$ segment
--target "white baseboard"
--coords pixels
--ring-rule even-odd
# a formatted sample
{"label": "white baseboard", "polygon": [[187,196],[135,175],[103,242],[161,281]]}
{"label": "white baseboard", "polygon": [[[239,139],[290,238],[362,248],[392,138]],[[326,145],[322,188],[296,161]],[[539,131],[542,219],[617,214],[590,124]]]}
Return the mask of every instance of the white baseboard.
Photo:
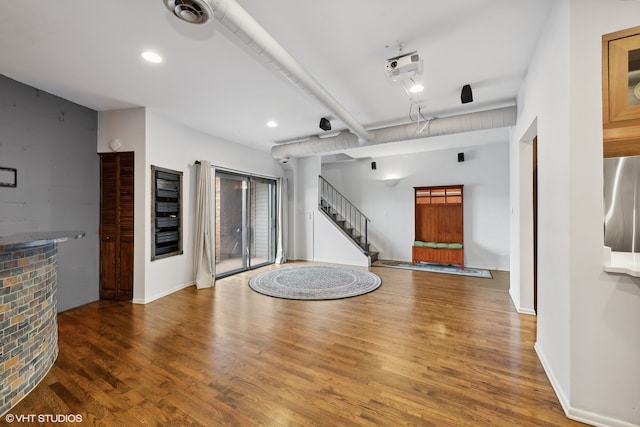
{"label": "white baseboard", "polygon": [[156,300],[164,297],[173,293],[191,286],[195,285],[194,281],[189,283],[183,284],[160,293],[148,298],[140,299],[133,299],[131,303],[138,304],[147,304]]}
{"label": "white baseboard", "polygon": [[574,408],[571,408],[567,417],[573,420],[599,427],[638,427],[638,424],[634,424],[593,413],[593,412],[586,411]]}
{"label": "white baseboard", "polygon": [[568,416],[568,412],[570,408],[569,401],[561,388],[559,383],[545,356],[537,341],[534,345],[534,349],[538,357],[549,380],[556,395],[557,396],[565,414]]}
{"label": "white baseboard", "polygon": [[564,393],[559,384],[542,350],[536,341],[534,348],[556,395],[558,398],[567,418],[598,427],[638,427],[638,425],[605,416],[588,411],[572,407],[569,400]]}
{"label": "white baseboard", "polygon": [[534,309],[520,307],[514,298],[510,288],[509,293],[509,295],[514,306],[517,312],[521,314],[532,315],[536,316],[537,314]]}
{"label": "white baseboard", "polygon": [[339,260],[333,259],[317,258],[312,261],[315,262],[331,264],[334,264],[350,266],[369,267],[369,260],[367,256],[366,258],[361,261],[351,260],[347,263],[343,260],[337,259]]}

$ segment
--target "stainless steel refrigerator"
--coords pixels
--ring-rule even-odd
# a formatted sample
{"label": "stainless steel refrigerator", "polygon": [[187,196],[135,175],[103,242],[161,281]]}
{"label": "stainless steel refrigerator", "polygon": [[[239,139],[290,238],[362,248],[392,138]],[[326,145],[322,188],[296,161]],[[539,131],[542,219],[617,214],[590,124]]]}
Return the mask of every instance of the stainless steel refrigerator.
{"label": "stainless steel refrigerator", "polygon": [[612,251],[621,252],[640,252],[640,157],[621,157],[604,159],[604,216],[605,246],[610,247]]}

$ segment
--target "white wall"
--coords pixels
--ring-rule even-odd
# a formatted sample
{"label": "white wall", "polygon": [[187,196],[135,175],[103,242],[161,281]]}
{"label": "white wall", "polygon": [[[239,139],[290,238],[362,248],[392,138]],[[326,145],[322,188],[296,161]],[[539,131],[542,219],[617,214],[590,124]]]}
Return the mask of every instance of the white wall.
{"label": "white wall", "polygon": [[555,5],[532,60],[527,77],[518,95],[518,107],[519,115],[511,149],[518,155],[527,154],[521,159],[516,159],[512,165],[519,169],[521,193],[513,194],[514,206],[521,208],[513,213],[521,219],[518,227],[512,231],[521,234],[520,256],[521,264],[520,274],[526,274],[525,280],[520,276],[512,277],[512,287],[519,286],[520,300],[513,303],[521,310],[533,310],[533,292],[532,267],[533,247],[532,242],[531,187],[522,183],[531,182],[531,148],[523,148],[521,144],[530,144],[533,137],[532,128],[537,132],[538,140],[538,332],[536,348],[561,401],[566,402],[568,398],[571,370],[570,359],[570,294],[569,290],[570,272],[567,266],[570,255],[569,231],[570,227],[569,130],[569,27],[569,4],[565,1],[559,1]]}
{"label": "white wall", "polygon": [[[380,252],[380,259],[411,261],[411,249],[414,238],[414,186],[464,184],[464,226],[465,264],[471,267],[505,270],[509,270],[509,157],[508,130],[504,129],[504,141],[486,145],[375,158],[350,162],[322,164],[322,175],[364,213],[371,219],[370,229],[370,240]],[[465,152],[465,161],[458,163],[457,152]],[[398,179],[397,185],[389,185],[387,179]],[[371,170],[371,161],[376,161],[377,170]]]}
{"label": "white wall", "polygon": [[[249,173],[277,178],[285,174],[278,161],[274,160],[267,151],[260,151],[241,145],[222,140],[194,130],[161,115],[147,109],[146,114],[146,158],[145,173],[150,177],[150,166],[153,165],[183,172],[183,207],[184,211],[183,226],[183,255],[164,258],[151,262],[151,244],[150,227],[147,226],[144,245],[145,250],[146,288],[144,302],[148,302],[192,284],[193,222],[195,211],[196,160],[209,160],[212,165]],[[146,225],[150,224],[151,206],[150,194],[151,188],[149,179],[145,189],[146,198],[144,215]]]}
{"label": "white wall", "polygon": [[339,228],[318,209],[316,208],[314,215],[314,255],[313,260],[317,262],[322,262],[367,267],[369,263],[368,257],[364,255],[360,249],[346,236],[342,232]]}
{"label": "white wall", "polygon": [[607,274],[602,271],[603,223],[602,122],[601,59],[601,38],[604,34],[639,25],[640,3],[609,0],[572,0],[571,5],[571,160],[570,164],[571,176],[571,346],[571,403],[579,416],[584,409],[587,417],[594,413],[640,425],[640,280],[631,277]]}
{"label": "white wall", "polygon": [[[138,108],[103,112],[99,113],[98,151],[110,151],[109,144],[116,137],[122,144],[121,151],[135,151],[135,232],[134,303],[147,303],[192,284],[193,223],[195,204],[195,160],[208,160],[215,166],[271,177],[283,176],[284,172],[280,164],[271,157],[269,153],[219,139],[196,131],[148,109]],[[151,261],[151,165],[183,172],[183,254]]]}
{"label": "white wall", "polygon": [[[511,241],[510,264],[510,294],[518,312],[525,314],[535,314],[534,306],[533,275],[534,268],[533,264],[533,193],[532,189],[533,183],[533,139],[537,134],[537,122],[535,118],[529,128],[521,138],[522,143],[510,145],[510,190],[511,198],[510,237]],[[512,139],[516,130],[512,128]],[[521,258],[521,253],[528,255]]]}
{"label": "white wall", "polygon": [[[519,120],[512,139],[512,159],[520,154],[519,145],[529,142],[532,123],[537,128],[539,153],[538,330],[536,349],[563,406],[570,417],[597,425],[626,426],[640,424],[640,280],[622,275],[612,275],[602,272],[602,249],[603,245],[601,35],[637,25],[640,14],[640,4],[615,0],[563,0],[556,3],[519,95]],[[527,263],[532,254],[521,246],[516,263]],[[520,296],[531,292],[529,285],[515,279],[511,286],[520,286]],[[513,194],[517,206],[530,194]],[[522,180],[527,172],[513,171]],[[514,168],[523,163],[515,159]],[[512,225],[517,223],[521,216],[512,220]]]}
{"label": "white wall", "polygon": [[293,213],[292,227],[293,232],[290,259],[362,266],[368,266],[369,262],[367,257],[318,209],[318,177],[321,171],[321,156],[312,156],[311,157],[293,158],[286,167],[291,171],[294,185],[288,189],[293,196],[294,201],[291,205]]}
{"label": "white wall", "polygon": [[293,255],[292,259],[303,260],[314,260],[314,224],[315,214],[317,210],[318,196],[318,177],[320,173],[320,157],[309,157],[292,159],[289,166],[293,168],[293,174],[294,188],[289,190],[293,192],[295,201],[292,207],[294,213],[293,217],[294,229],[293,234],[294,240]]}
{"label": "white wall", "polygon": [[[148,180],[145,190],[145,201],[144,222],[148,224],[144,242],[146,279],[145,284],[145,291],[146,297],[144,301],[135,301],[143,303],[162,297],[192,284],[193,280],[192,271],[193,219],[191,199],[191,187],[196,182],[189,169],[196,159],[190,157],[187,148],[194,137],[189,133],[196,133],[177,124],[158,116],[147,108],[145,121],[146,131],[146,147],[145,172],[148,176]],[[182,242],[183,248],[183,254],[159,259],[151,261],[152,252],[151,243],[151,169],[151,165],[181,172],[183,173],[183,216],[182,220],[183,234]]]}
{"label": "white wall", "polygon": [[135,178],[134,187],[134,290],[133,295],[134,301],[143,301],[145,297],[145,290],[146,272],[144,267],[146,258],[145,243],[145,237],[150,228],[149,223],[145,221],[146,201],[148,194],[146,190],[147,180],[145,157],[146,153],[145,146],[145,108],[133,108],[128,109],[98,112],[98,134],[97,149],[99,153],[112,151],[109,145],[113,139],[117,139],[121,145],[121,152],[133,151],[134,155]]}

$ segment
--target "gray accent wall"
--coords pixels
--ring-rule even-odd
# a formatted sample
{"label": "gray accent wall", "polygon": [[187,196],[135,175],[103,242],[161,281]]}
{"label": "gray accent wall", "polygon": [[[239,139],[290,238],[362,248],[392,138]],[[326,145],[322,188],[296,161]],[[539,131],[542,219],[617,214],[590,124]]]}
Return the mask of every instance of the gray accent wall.
{"label": "gray accent wall", "polygon": [[97,112],[66,100],[0,75],[0,167],[17,168],[17,188],[0,187],[0,237],[19,232],[67,230],[79,230],[87,232],[85,238],[59,243],[58,254],[58,311],[63,311],[99,299],[99,159],[97,153]]}

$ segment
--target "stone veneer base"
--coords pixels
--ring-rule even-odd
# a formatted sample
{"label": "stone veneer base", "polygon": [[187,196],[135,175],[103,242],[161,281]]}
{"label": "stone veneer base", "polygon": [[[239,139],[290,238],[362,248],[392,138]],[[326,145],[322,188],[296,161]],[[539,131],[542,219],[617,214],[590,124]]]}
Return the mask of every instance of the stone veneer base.
{"label": "stone veneer base", "polygon": [[0,416],[10,410],[42,380],[56,360],[58,353],[58,336],[56,302],[56,266],[57,244],[50,242],[39,246],[26,247],[18,245],[0,246]]}

